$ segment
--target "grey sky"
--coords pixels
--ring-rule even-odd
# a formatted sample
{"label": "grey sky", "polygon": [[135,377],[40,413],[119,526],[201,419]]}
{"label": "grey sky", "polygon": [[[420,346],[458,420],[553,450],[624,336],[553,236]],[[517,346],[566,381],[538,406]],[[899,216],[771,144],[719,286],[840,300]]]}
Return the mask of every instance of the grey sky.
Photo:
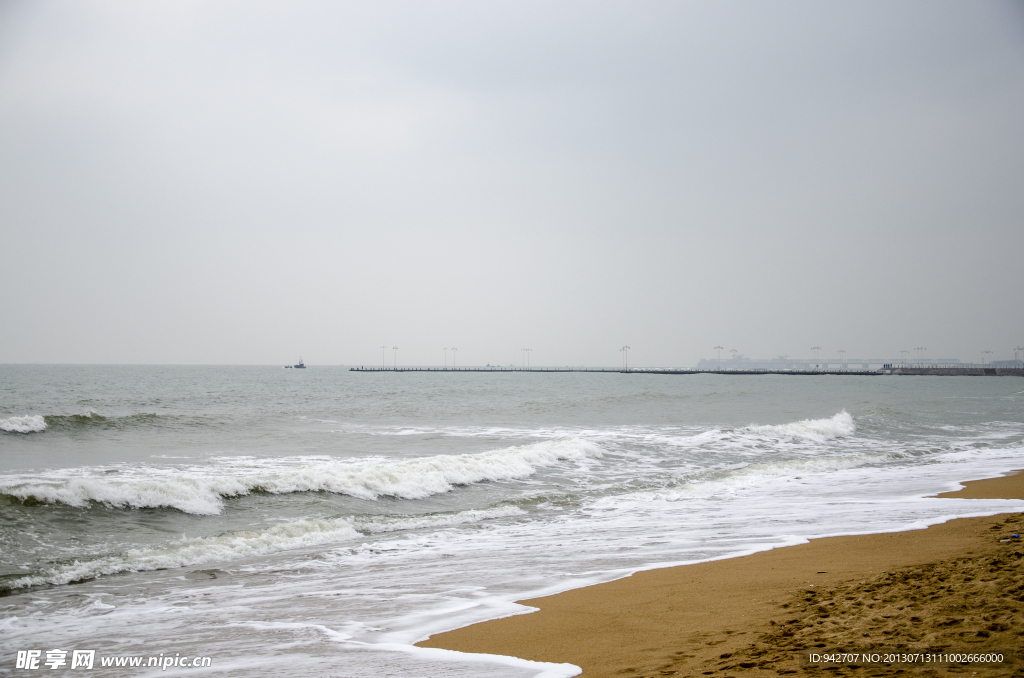
{"label": "grey sky", "polygon": [[812,345],[858,357],[890,356],[923,344],[932,357],[1007,358],[1024,340],[1024,4],[1017,2],[315,2],[0,2],[0,344],[0,362],[272,363],[374,363],[383,344],[399,346],[400,363],[441,363],[443,346],[458,346],[460,364],[518,363],[522,347],[531,346],[534,364],[617,364],[625,342],[636,365],[692,365],[719,344],[753,356],[809,356]]}

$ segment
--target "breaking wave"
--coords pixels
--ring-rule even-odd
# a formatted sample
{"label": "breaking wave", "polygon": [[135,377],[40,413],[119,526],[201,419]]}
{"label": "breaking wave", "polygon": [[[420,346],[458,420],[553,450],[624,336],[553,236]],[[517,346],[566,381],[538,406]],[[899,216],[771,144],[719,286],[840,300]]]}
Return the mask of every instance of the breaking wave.
{"label": "breaking wave", "polygon": [[59,565],[0,583],[0,590],[12,590],[45,585],[63,585],[107,575],[219,563],[245,558],[351,540],[370,535],[412,529],[447,527],[525,514],[520,508],[509,506],[486,510],[469,510],[451,514],[438,514],[410,517],[376,517],[371,519],[346,517],[299,520],[259,530],[236,531],[215,536],[185,539],[155,548],[133,549],[121,554]]}
{"label": "breaking wave", "polygon": [[601,457],[601,448],[575,437],[472,454],[431,456],[404,460],[382,459],[341,460],[333,459],[230,459],[212,467],[175,468],[131,467],[120,469],[72,469],[46,472],[29,477],[12,475],[0,479],[0,492],[24,502],[58,503],[79,507],[95,503],[121,508],[173,508],[190,514],[211,515],[222,512],[224,498],[241,496],[254,492],[277,494],[323,491],[369,500],[385,497],[419,499],[451,491],[455,487],[482,482],[520,479],[532,475],[537,469],[566,461]]}
{"label": "breaking wave", "polygon": [[162,417],[155,413],[139,413],[121,416],[105,416],[92,411],[69,415],[47,415],[45,419],[47,424],[54,429],[74,430],[94,428],[113,429],[122,429],[140,425],[150,425],[159,423]]}
{"label": "breaking wave", "polygon": [[856,428],[852,415],[844,410],[827,419],[805,420],[779,425],[753,426],[745,427],[742,431],[756,434],[805,439],[817,442],[824,442],[828,440],[853,434]]}
{"label": "breaking wave", "polygon": [[47,424],[43,416],[37,415],[27,415],[25,416],[16,416],[0,420],[0,431],[25,434],[30,433],[41,432],[47,429]]}
{"label": "breaking wave", "polygon": [[778,488],[780,481],[801,480],[804,476],[826,474],[884,462],[891,459],[891,454],[867,455],[863,453],[832,457],[816,457],[751,464],[740,468],[710,472],[698,475],[677,486],[644,491],[630,494],[633,498],[666,500],[671,501],[700,498],[720,498],[771,485]]}
{"label": "breaking wave", "polygon": [[0,419],[0,431],[20,433],[37,433],[48,429],[70,431],[93,428],[98,429],[123,429],[143,425],[155,425],[181,419],[176,417],[163,417],[155,413],[140,413],[122,416],[105,416],[91,411],[68,415],[37,415],[15,416],[5,419]]}
{"label": "breaking wave", "polygon": [[752,450],[768,446],[776,450],[784,448],[816,452],[821,450],[821,445],[852,435],[857,430],[854,418],[844,410],[826,419],[809,419],[777,425],[752,425],[735,428],[714,428],[694,434],[680,434],[665,433],[637,436],[640,440],[668,446],[687,449]]}

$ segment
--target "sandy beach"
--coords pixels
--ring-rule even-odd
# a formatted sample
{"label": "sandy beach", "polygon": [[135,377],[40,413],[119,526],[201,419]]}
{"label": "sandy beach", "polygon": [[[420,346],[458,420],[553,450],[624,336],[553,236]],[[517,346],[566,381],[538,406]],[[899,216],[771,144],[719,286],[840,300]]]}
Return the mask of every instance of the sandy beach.
{"label": "sandy beach", "polygon": [[[1024,514],[1003,515],[955,520],[922,530],[872,535],[827,538],[738,558],[641,572],[621,580],[522,602],[540,611],[479,624],[434,636],[418,645],[470,652],[502,654],[534,660],[579,665],[586,677],[689,675],[774,675],[803,672],[837,675],[1024,675],[1020,660],[1011,667],[881,666],[820,668],[800,665],[799,654],[803,650],[970,649],[1021,650],[1024,573],[1019,563],[1024,551],[1016,535],[1024,524]],[[963,490],[938,496],[965,499],[997,498],[1024,499],[1024,473],[967,483]]]}

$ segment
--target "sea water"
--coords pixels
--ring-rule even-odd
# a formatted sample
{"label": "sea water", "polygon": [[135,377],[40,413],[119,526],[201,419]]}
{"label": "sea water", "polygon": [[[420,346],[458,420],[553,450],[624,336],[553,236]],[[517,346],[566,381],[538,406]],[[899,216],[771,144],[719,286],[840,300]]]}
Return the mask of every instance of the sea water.
{"label": "sea water", "polygon": [[[0,673],[16,674],[16,651],[61,649],[72,650],[96,650],[95,675],[464,676],[571,676],[576,667],[412,647],[431,634],[483,620],[530,611],[515,601],[626,576],[641,569],[736,556],[831,535],[914,529],[956,517],[1024,510],[1022,501],[938,499],[929,495],[1024,466],[1024,381],[1014,377],[682,375],[511,372],[360,373],[337,367],[0,366]],[[210,668],[102,669],[99,657],[210,656]]]}

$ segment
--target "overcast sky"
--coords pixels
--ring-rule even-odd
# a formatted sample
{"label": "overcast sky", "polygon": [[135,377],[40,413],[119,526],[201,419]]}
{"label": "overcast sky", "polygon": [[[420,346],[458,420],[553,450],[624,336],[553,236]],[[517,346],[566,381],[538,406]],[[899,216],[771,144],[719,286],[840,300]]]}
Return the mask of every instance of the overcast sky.
{"label": "overcast sky", "polygon": [[126,2],[0,0],[0,362],[167,363],[379,363],[382,345],[397,346],[399,364],[440,364],[445,346],[458,346],[459,364],[520,363],[522,347],[533,348],[533,364],[618,365],[624,343],[635,365],[692,365],[719,344],[752,357],[831,355],[889,357],[922,345],[930,357],[1010,358],[1024,336],[1024,2],[688,2],[600,1]]}

